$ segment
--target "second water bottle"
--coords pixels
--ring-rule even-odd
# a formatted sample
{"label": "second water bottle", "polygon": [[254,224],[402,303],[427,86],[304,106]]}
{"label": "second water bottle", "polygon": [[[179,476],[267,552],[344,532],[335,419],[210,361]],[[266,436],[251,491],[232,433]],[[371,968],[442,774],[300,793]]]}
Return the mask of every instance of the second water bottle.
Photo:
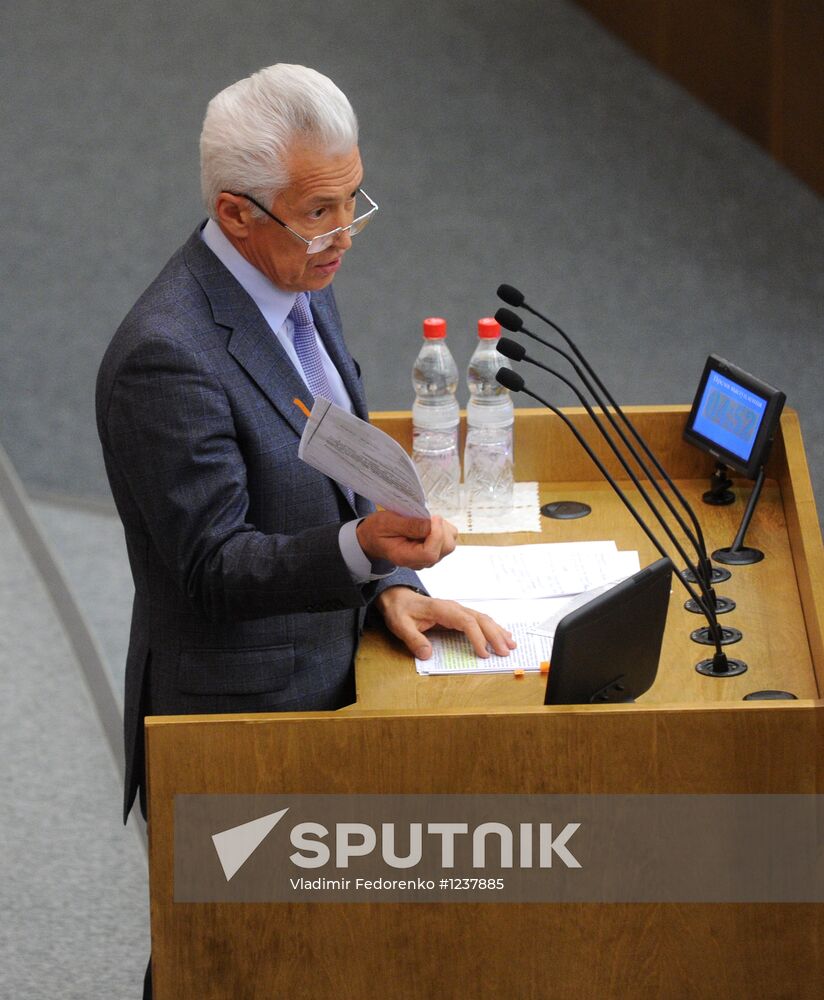
{"label": "second water bottle", "polygon": [[412,376],[416,397],[413,407],[413,459],[425,491],[428,505],[435,512],[450,512],[459,505],[460,467],[458,445],[459,408],[455,393],[458,381],[458,369],[446,343],[446,320],[439,318],[427,318],[423,324],[424,342],[414,364]]}
{"label": "second water bottle", "polygon": [[506,359],[496,351],[500,328],[495,319],[485,318],[478,321],[479,341],[467,368],[467,379],[470,395],[467,410],[467,436],[464,457],[464,478],[467,502],[470,507],[511,507],[513,500],[513,430],[514,410],[509,391],[496,381],[495,375],[501,367],[511,367]]}

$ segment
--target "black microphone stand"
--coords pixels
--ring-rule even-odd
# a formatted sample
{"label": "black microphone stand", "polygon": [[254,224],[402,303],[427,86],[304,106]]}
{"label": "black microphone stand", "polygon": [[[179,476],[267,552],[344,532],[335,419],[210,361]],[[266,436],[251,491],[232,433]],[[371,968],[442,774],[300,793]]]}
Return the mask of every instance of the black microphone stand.
{"label": "black microphone stand", "polygon": [[[735,609],[735,602],[728,598],[717,596],[712,587],[712,567],[706,552],[703,535],[697,537],[689,527],[620,426],[589,379],[572,357],[560,348],[546,341],[525,327],[519,316],[507,309],[498,309],[494,318],[506,329],[512,332],[522,332],[544,346],[556,352],[569,363],[635,461],[692,545],[698,555],[698,569],[688,560],[688,572],[693,574],[692,580],[701,584],[702,590],[718,615]],[[589,412],[598,429],[640,492],[645,501],[664,529],[669,531],[668,527],[606,430],[572,383],[566,382]],[[498,344],[498,351],[513,360],[524,359],[553,374],[559,375],[536,360],[528,357],[521,345],[504,337]],[[691,600],[685,604],[686,609],[693,613],[701,614],[701,608]],[[671,478],[663,471],[667,482],[676,490]],[[504,349],[507,345],[511,345],[511,354]]]}
{"label": "black microphone stand", "polygon": [[[610,474],[604,465],[566,415],[553,405],[527,388],[522,377],[510,369],[501,368],[495,376],[498,382],[514,392],[522,391],[546,407],[564,422],[661,556],[668,557],[665,548],[640,516],[624,492]],[[731,630],[722,629],[703,587],[700,596],[681,574],[677,574],[683,586],[704,615],[708,623],[708,634],[716,651],[712,658],[700,661],[696,666],[697,671],[705,675],[720,677],[738,675],[748,670],[745,662],[734,658],[728,658],[722,649],[722,645],[738,638],[725,638],[724,633]],[[591,417],[598,423],[597,418],[583,396],[572,383],[553,369],[545,368],[570,387],[580,400]],[[693,573],[696,569],[667,525],[662,521],[668,536]],[[636,487],[640,487],[637,478],[630,472],[622,458],[622,464],[630,474]],[[655,508],[650,506],[661,521],[661,515]],[[618,453],[613,444],[613,450]]]}
{"label": "black microphone stand", "polygon": [[[498,297],[514,308],[523,307],[552,328],[561,336],[590,375],[617,414],[641,447],[660,475],[668,484],[689,516],[699,543],[697,549],[699,556],[699,565],[706,575],[706,586],[711,589],[713,583],[722,582],[731,576],[728,570],[712,566],[700,524],[691,506],[676,485],[671,479],[656,456],[623,412],[621,408],[577,346],[561,327],[526,302],[524,295],[511,285],[501,284],[497,290]],[[523,331],[546,346],[551,346],[546,341],[525,330]],[[645,468],[646,478],[653,479]],[[603,405],[599,403],[600,408],[607,412]],[[688,566],[686,573],[692,572]]]}
{"label": "black microphone stand", "polygon": [[[716,615],[734,609],[735,603],[725,598],[717,598],[712,589],[706,585],[704,574],[697,572],[693,563],[681,545],[661,512],[655,504],[621,451],[581,391],[569,380],[554,369],[529,356],[522,345],[507,338],[500,338],[497,347],[499,352],[511,360],[528,362],[555,376],[572,390],[651,511],[684,561],[695,575],[705,601],[712,607]],[[653,485],[657,486],[659,494],[700,556],[698,542],[655,480],[647,474]],[[723,632],[725,642],[730,643],[740,640],[741,634],[738,629],[726,628]],[[575,363],[560,348],[553,348],[570,362],[591,392],[591,385]],[[646,473],[647,471],[623,433],[613,422],[613,427]],[[695,641],[707,643],[708,637],[706,629],[699,629],[692,636]],[[690,612],[702,614],[701,607],[691,598],[685,606]]]}

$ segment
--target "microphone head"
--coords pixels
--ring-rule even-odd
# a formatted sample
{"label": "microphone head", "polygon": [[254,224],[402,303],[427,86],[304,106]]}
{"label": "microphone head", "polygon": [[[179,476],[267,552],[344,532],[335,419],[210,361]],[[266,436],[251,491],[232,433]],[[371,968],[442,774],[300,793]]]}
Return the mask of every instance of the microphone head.
{"label": "microphone head", "polygon": [[497,294],[500,299],[512,307],[517,308],[521,306],[525,300],[525,296],[519,290],[508,284],[501,284],[497,290]]}
{"label": "microphone head", "polygon": [[519,374],[508,368],[501,367],[498,371],[495,377],[497,382],[513,392],[520,392],[524,387],[524,380]]}
{"label": "microphone head", "polygon": [[497,351],[507,358],[514,361],[522,361],[527,352],[523,345],[516,341],[503,337],[497,341]]}
{"label": "microphone head", "polygon": [[522,319],[516,314],[509,309],[499,308],[495,314],[495,319],[502,327],[510,332],[516,332],[520,331],[523,325]]}

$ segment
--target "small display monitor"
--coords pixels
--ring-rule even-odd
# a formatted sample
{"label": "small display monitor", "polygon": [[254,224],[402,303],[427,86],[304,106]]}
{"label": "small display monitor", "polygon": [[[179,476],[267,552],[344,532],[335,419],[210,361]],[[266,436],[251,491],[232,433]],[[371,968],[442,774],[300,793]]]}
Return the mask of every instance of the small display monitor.
{"label": "small display monitor", "polygon": [[711,354],[707,360],[684,432],[684,438],[690,443],[709,453],[736,471],[752,479],[756,477],[759,469],[766,461],[785,400],[785,394],[720,357]]}
{"label": "small display monitor", "polygon": [[631,702],[648,690],[656,679],[669,602],[673,566],[669,558],[661,558],[564,617],[558,625],[554,636],[544,704],[574,704]]}

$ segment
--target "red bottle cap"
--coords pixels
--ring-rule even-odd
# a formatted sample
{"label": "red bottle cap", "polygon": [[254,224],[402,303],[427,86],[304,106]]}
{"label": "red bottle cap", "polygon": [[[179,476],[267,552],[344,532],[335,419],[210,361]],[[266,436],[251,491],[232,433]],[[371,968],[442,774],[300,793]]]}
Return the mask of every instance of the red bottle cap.
{"label": "red bottle cap", "polygon": [[423,335],[425,339],[442,339],[446,337],[447,333],[447,324],[445,319],[436,317],[430,317],[423,320]]}
{"label": "red bottle cap", "polygon": [[497,339],[500,335],[500,326],[493,317],[481,318],[478,322],[478,333],[480,338],[487,339]]}

